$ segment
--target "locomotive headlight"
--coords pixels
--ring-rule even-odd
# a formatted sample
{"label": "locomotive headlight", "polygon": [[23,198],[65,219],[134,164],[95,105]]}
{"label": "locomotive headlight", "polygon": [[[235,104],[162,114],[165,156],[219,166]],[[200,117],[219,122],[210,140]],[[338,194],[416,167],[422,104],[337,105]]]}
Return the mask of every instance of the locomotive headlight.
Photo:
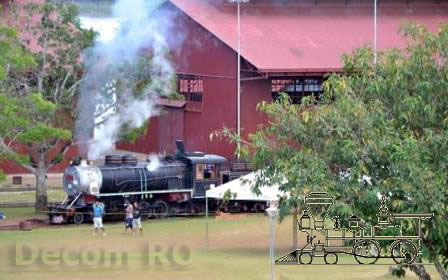
{"label": "locomotive headlight", "polygon": [[89,190],[90,194],[95,195],[99,194],[99,189],[98,182],[94,181],[95,182],[91,182],[89,186]]}

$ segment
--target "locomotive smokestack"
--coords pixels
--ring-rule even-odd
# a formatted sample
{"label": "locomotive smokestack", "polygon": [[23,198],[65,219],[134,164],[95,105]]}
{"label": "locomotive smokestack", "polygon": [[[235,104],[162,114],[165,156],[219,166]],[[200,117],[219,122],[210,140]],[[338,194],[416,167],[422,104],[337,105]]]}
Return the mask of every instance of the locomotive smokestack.
{"label": "locomotive smokestack", "polygon": [[183,140],[176,140],[177,152],[178,155],[184,155],[185,153],[185,148]]}

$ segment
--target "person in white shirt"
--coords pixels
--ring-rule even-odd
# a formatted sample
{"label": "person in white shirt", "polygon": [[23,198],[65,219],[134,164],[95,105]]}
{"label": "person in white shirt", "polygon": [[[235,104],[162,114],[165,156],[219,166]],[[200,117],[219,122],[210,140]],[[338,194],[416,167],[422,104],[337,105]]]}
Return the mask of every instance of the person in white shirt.
{"label": "person in white shirt", "polygon": [[137,229],[137,227],[142,235],[143,233],[141,222],[140,208],[137,202],[134,202],[133,213],[133,232],[135,233]]}

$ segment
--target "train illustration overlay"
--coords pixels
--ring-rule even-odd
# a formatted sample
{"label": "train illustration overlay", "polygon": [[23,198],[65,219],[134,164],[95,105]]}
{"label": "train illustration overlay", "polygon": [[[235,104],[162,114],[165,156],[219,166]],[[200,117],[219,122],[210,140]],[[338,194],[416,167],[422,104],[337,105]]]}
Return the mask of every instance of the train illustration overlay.
{"label": "train illustration overlay", "polygon": [[[339,256],[344,255],[353,256],[358,264],[376,264],[380,258],[392,259],[396,264],[416,265],[417,256],[422,254],[421,240],[422,236],[422,222],[426,219],[433,217],[433,213],[429,214],[402,214],[390,213],[386,204],[386,196],[382,195],[381,204],[377,218],[377,224],[368,226],[363,224],[361,219],[354,215],[347,219],[348,228],[341,227],[342,222],[338,216],[333,217],[334,224],[330,229],[325,226],[326,219],[334,203],[334,198],[327,193],[319,192],[311,192],[304,197],[305,209],[298,223],[299,230],[306,234],[306,245],[301,248],[296,249],[274,261],[276,265],[294,264],[303,265],[311,265],[316,258],[323,258],[325,264],[338,264]],[[397,223],[401,219],[415,219],[417,227],[414,231],[409,232]],[[387,250],[381,250],[381,242],[386,244]]]}

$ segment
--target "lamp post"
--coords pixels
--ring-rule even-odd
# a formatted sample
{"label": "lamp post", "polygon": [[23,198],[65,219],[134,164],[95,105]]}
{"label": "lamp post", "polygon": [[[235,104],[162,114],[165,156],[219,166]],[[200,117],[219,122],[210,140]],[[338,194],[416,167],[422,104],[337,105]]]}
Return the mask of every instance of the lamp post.
{"label": "lamp post", "polygon": [[[238,137],[241,137],[241,104],[240,92],[241,94],[240,75],[240,62],[241,58],[240,53],[240,4],[243,3],[247,3],[250,1],[248,0],[227,0],[231,3],[236,3],[237,5],[237,131]],[[239,161],[240,155],[240,143],[238,143],[237,152],[238,150],[237,156]]]}
{"label": "lamp post", "polygon": [[205,199],[206,215],[206,223],[205,227],[206,235],[206,248],[208,251],[209,241],[209,236],[208,219],[209,214],[208,211],[208,197],[207,192],[206,190]]}
{"label": "lamp post", "polygon": [[274,258],[275,238],[275,229],[276,219],[278,212],[277,201],[271,201],[270,206],[266,211],[268,216],[269,216],[270,222],[270,261],[271,269],[270,280],[274,280],[275,278]]}
{"label": "lamp post", "polygon": [[377,0],[374,0],[374,64],[378,63],[377,62]]}

